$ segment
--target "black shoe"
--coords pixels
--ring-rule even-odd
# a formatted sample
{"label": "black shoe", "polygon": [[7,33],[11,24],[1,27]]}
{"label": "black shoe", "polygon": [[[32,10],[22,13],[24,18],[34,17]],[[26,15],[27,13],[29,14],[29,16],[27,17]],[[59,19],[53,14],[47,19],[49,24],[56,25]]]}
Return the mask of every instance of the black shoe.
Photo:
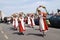
{"label": "black shoe", "polygon": [[18,33],[18,35],[25,35],[22,33]]}
{"label": "black shoe", "polygon": [[17,28],[14,29],[17,30]]}
{"label": "black shoe", "polygon": [[32,28],[34,28],[33,26]]}
{"label": "black shoe", "polygon": [[21,35],[24,35],[24,33],[21,33]]}

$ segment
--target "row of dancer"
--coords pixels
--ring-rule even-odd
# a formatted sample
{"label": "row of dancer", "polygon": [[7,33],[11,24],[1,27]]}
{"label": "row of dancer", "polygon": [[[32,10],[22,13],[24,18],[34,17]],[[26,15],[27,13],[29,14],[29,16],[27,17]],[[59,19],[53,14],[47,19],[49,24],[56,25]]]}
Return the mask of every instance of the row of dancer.
{"label": "row of dancer", "polygon": [[[40,30],[40,32],[42,32],[43,33],[43,37],[45,35],[45,33],[48,30],[48,26],[46,22],[46,16],[47,16],[47,12],[42,12],[39,8],[41,8],[42,6],[40,6],[39,8],[37,8],[37,13],[38,13],[38,20],[39,20],[39,30]],[[14,26],[14,28],[16,28],[17,29],[17,26],[19,28],[19,31],[20,33],[23,34],[23,33],[26,29],[24,24],[24,17],[22,16],[22,14],[19,14],[19,17],[18,18],[15,17],[15,18],[13,18],[14,20],[13,20],[13,26]],[[34,16],[32,14],[29,14],[27,15],[27,21],[29,26],[31,27],[34,28],[35,23],[34,23]],[[45,8],[43,7],[43,8]],[[16,18],[16,20],[15,19]],[[17,20],[18,19],[18,20]]]}
{"label": "row of dancer", "polygon": [[34,22],[34,18],[33,14],[28,14],[26,19],[23,17],[22,13],[20,13],[18,18],[16,14],[14,14],[13,19],[13,23],[14,29],[18,30],[16,29],[18,29],[20,33],[20,34],[24,34],[23,33],[26,29],[24,23],[25,25],[26,20],[27,20],[29,27],[35,28],[34,27],[35,23]]}

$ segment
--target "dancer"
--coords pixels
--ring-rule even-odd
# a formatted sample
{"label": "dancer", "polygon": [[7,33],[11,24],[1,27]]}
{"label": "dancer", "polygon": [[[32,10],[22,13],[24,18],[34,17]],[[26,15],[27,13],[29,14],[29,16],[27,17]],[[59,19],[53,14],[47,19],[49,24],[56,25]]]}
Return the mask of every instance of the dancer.
{"label": "dancer", "polygon": [[44,36],[46,31],[48,30],[48,26],[46,22],[46,15],[48,15],[44,12],[42,12],[39,10],[40,7],[44,8],[41,6],[39,6],[39,8],[37,8],[37,10],[39,18],[39,23],[40,31],[43,32],[43,36]]}
{"label": "dancer", "polygon": [[18,19],[16,14],[14,14],[13,17],[13,23],[14,29],[16,29],[17,31],[18,23]]}
{"label": "dancer", "polygon": [[19,14],[19,19],[18,17],[19,25],[19,30],[20,34],[24,35],[24,33],[23,33],[25,30],[24,21],[24,17],[23,19],[22,14]]}
{"label": "dancer", "polygon": [[29,27],[31,27],[31,21],[30,18],[31,20],[30,16],[31,18],[30,14],[27,14],[27,22]]}
{"label": "dancer", "polygon": [[34,16],[35,15],[31,14],[31,20],[30,18],[31,22],[31,27],[34,28],[35,24],[34,20]]}

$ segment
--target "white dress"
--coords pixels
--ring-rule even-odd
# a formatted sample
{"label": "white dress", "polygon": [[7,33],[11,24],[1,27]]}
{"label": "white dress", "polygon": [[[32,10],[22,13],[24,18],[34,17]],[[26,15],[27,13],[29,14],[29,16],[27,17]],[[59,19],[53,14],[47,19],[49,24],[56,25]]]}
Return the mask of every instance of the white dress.
{"label": "white dress", "polygon": [[31,21],[29,16],[28,19],[28,25],[31,25]]}
{"label": "white dress", "polygon": [[12,18],[14,19],[13,22],[13,27],[15,24],[16,29],[18,26],[18,18]]}
{"label": "white dress", "polygon": [[31,18],[32,22],[33,27],[35,25],[34,18],[35,17]]}
{"label": "white dress", "polygon": [[23,29],[24,31],[25,29],[24,22],[24,18],[22,16],[21,22]]}
{"label": "white dress", "polygon": [[44,26],[43,15],[42,13],[40,16],[39,14],[39,24],[40,30],[45,30]]}

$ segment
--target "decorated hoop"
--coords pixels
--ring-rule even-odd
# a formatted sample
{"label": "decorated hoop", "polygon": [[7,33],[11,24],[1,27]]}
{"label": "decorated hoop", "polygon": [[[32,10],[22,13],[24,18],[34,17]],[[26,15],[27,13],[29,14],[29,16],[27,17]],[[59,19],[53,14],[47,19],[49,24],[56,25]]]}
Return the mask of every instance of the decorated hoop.
{"label": "decorated hoop", "polygon": [[17,15],[15,14],[11,15],[14,17],[17,17]]}
{"label": "decorated hoop", "polygon": [[39,8],[41,8],[45,9],[46,13],[48,14],[47,10],[45,6],[40,5],[37,9],[39,11],[40,11]]}

